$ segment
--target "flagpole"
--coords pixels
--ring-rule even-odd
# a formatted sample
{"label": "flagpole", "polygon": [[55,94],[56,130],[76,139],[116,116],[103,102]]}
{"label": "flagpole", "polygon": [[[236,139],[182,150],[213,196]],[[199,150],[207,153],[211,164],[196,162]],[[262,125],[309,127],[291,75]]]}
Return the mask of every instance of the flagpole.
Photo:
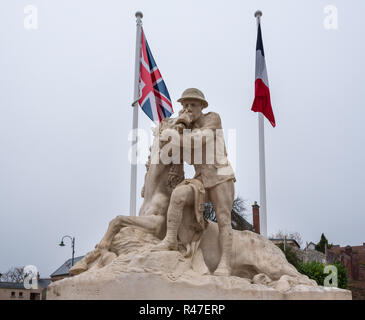
{"label": "flagpole", "polygon": [[142,12],[138,11],[135,15],[136,19],[137,17],[136,24],[136,41],[135,64],[135,71],[134,94],[134,101],[132,105],[133,109],[133,122],[132,127],[133,131],[132,135],[132,145],[131,168],[130,193],[130,216],[136,216],[136,200],[137,178],[137,158],[134,149],[138,143],[137,139],[138,119],[138,110],[139,106],[138,102],[139,92],[140,65],[141,36],[142,22],[143,15]]}
{"label": "flagpole", "polygon": [[[259,139],[259,153],[260,185],[260,231],[263,236],[267,237],[267,216],[266,195],[266,181],[265,158],[265,148],[264,125],[264,115],[260,112],[258,112],[258,117]],[[260,23],[260,19],[263,13],[259,10],[255,12],[255,16],[257,21],[257,28]]]}

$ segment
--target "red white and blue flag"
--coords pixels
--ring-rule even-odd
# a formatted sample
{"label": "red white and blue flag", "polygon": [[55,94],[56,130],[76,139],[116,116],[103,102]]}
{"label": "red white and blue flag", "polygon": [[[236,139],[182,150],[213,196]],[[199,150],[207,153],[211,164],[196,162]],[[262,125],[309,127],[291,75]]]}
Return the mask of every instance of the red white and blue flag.
{"label": "red white and blue flag", "polygon": [[156,64],[142,29],[142,36],[141,54],[140,77],[139,88],[140,92],[139,105],[148,117],[157,124],[161,122],[163,119],[172,115],[173,111],[171,100],[166,85]]}
{"label": "red white and blue flag", "polygon": [[255,84],[255,98],[251,110],[255,112],[260,112],[269,120],[274,128],[276,124],[271,104],[269,86],[266,66],[265,59],[260,22],[258,25],[258,32],[256,48],[256,61]]}

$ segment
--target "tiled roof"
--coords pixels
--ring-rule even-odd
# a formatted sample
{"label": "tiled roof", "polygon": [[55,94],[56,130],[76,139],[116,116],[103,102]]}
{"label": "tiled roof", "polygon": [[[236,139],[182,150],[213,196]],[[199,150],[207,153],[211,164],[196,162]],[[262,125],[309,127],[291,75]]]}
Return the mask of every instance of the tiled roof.
{"label": "tiled roof", "polygon": [[[72,260],[71,258],[69,259],[55,271],[51,274],[51,277],[59,276],[64,275],[68,275],[69,273],[69,271],[72,266]],[[75,264],[83,258],[85,256],[74,257],[74,264]]]}
{"label": "tiled roof", "polygon": [[[298,247],[299,249],[300,247],[300,246],[296,240],[294,239],[288,238],[287,237],[286,242],[294,242]],[[284,239],[282,238],[269,238],[269,240],[274,241],[279,241],[284,242]]]}
{"label": "tiled roof", "polygon": [[0,288],[13,289],[25,289],[24,284],[24,283],[7,282],[0,282]]}
{"label": "tiled roof", "polygon": [[42,278],[38,279],[38,285],[43,289],[47,287],[51,282],[51,279],[40,279]]}
{"label": "tiled roof", "polygon": [[[19,283],[13,282],[0,282],[0,288],[9,289],[25,289],[24,284],[23,282]],[[38,286],[43,289],[47,287],[51,281],[52,280],[43,278],[45,279],[40,278],[39,280],[38,278]]]}

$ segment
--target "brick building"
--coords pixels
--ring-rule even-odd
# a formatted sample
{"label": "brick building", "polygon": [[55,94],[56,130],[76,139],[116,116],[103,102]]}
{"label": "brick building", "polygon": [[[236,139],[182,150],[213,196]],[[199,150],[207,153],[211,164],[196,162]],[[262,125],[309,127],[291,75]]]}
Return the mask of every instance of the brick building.
{"label": "brick building", "polygon": [[329,252],[335,254],[340,261],[341,261],[348,271],[349,279],[354,280],[365,281],[365,242],[362,246],[349,246],[341,247],[338,245],[334,246],[330,249],[328,249]]}
{"label": "brick building", "polygon": [[46,289],[49,283],[51,282],[50,279],[44,279],[38,278],[38,289],[26,289],[23,283],[7,282],[0,282],[0,300],[42,300],[46,299]]}

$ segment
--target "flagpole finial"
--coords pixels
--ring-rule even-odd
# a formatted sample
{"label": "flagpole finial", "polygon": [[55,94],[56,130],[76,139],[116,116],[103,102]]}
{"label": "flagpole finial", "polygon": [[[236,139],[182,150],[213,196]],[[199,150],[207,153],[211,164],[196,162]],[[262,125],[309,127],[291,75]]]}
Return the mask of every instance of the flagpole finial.
{"label": "flagpole finial", "polygon": [[262,15],[262,11],[258,10],[256,11],[254,16],[256,17],[254,18],[260,18]]}
{"label": "flagpole finial", "polygon": [[141,18],[142,20],[143,16],[143,13],[141,11],[137,11],[135,14],[136,19],[137,18]]}

